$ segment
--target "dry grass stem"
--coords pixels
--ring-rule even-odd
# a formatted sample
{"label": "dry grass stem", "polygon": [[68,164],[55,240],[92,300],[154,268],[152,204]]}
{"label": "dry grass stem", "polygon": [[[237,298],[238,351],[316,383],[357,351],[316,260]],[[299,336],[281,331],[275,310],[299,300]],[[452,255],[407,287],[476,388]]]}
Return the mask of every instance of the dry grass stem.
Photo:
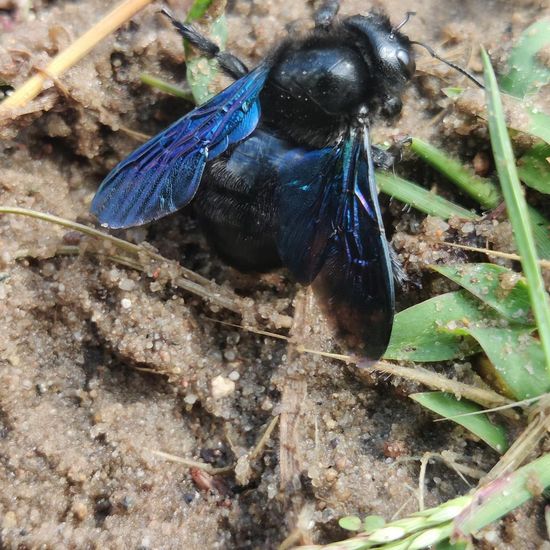
{"label": "dry grass stem", "polygon": [[40,70],[0,104],[0,115],[8,113],[13,110],[24,106],[38,95],[43,89],[44,83],[50,79],[55,82],[60,76],[84,57],[101,41],[115,31],[153,0],[124,0],[96,24],[64,50],[54,57],[48,65]]}

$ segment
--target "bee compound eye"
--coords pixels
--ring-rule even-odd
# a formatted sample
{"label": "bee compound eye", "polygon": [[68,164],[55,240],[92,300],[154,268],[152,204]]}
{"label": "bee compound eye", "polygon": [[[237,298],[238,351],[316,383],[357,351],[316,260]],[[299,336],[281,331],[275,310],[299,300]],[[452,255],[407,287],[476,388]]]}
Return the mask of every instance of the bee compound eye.
{"label": "bee compound eye", "polygon": [[401,67],[404,71],[408,78],[411,78],[414,74],[416,67],[415,62],[413,56],[409,52],[404,49],[399,49],[396,54],[396,57]]}

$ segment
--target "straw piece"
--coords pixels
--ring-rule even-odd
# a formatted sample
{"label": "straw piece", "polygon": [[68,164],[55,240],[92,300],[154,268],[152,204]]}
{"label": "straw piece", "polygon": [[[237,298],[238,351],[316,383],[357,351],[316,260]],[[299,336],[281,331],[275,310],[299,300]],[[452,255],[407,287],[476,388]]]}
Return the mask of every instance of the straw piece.
{"label": "straw piece", "polygon": [[38,95],[43,89],[44,83],[49,79],[56,79],[90,52],[98,43],[116,30],[153,0],[124,0],[119,5],[68,47],[57,55],[47,66],[29,79],[11,95],[6,98],[0,105],[0,114],[5,114],[10,111],[24,106]]}

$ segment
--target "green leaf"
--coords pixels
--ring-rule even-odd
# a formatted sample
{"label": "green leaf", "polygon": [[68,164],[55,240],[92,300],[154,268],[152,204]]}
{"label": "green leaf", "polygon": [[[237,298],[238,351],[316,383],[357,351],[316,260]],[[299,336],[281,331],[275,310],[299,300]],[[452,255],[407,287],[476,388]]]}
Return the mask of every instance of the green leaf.
{"label": "green leaf", "polygon": [[527,113],[529,121],[528,128],[531,134],[543,140],[547,143],[550,143],[550,115],[535,109],[528,108]]}
{"label": "green leaf", "polygon": [[545,18],[534,23],[523,32],[518,42],[513,48],[509,58],[509,70],[507,74],[503,75],[500,81],[500,88],[506,93],[521,98],[528,94],[536,91],[550,81],[550,68],[539,57],[539,52],[550,45],[550,19]]}
{"label": "green leaf", "polygon": [[[457,400],[453,395],[442,392],[426,392],[409,395],[411,398],[423,406],[445,418],[448,418],[470,431],[495,450],[501,454],[507,450],[508,444],[505,429],[501,426],[495,425],[489,420],[486,414],[482,413],[483,409],[477,405],[467,400]],[[461,415],[468,414],[474,412],[480,412],[480,414],[452,418]]]}
{"label": "green leaf", "polygon": [[448,178],[463,191],[470,196],[485,208],[491,209],[496,207],[501,202],[501,195],[496,185],[484,178],[479,177],[473,174],[473,172],[465,167],[459,162],[435,147],[417,138],[413,138],[410,149],[426,162]]}
{"label": "green leaf", "polygon": [[359,531],[362,526],[362,522],[360,518],[356,516],[347,516],[339,519],[338,522],[339,526],[344,529],[350,531]]}
{"label": "green leaf", "polygon": [[523,182],[530,187],[542,193],[550,194],[550,145],[545,143],[539,143],[526,152],[518,161],[518,175]]}
{"label": "green leaf", "polygon": [[470,505],[466,507],[454,521],[454,534],[462,539],[466,539],[470,535],[475,533],[480,529],[498,519],[535,496],[532,489],[538,487],[542,489],[550,485],[550,453],[547,453],[540,458],[504,477],[499,478],[478,490],[475,494]]}
{"label": "green leaf", "polygon": [[[196,104],[200,105],[215,95],[217,91],[213,85],[213,81],[219,73],[218,63],[215,59],[209,58],[194,50],[185,40],[186,68],[187,79]],[[200,31],[205,34],[222,49],[226,46],[227,34],[227,28],[224,13],[227,0],[195,0],[188,13],[186,22],[195,22],[200,20],[212,22],[201,26]]]}
{"label": "green leaf", "polygon": [[505,328],[471,326],[456,328],[450,331],[457,335],[469,335],[478,342],[489,359],[490,363],[482,363],[485,377],[489,378],[494,386],[498,387],[505,394],[518,400],[528,399],[550,391],[550,377],[545,367],[545,357],[539,340],[532,336],[532,329],[523,327],[513,327]]}
{"label": "green leaf", "polygon": [[[201,56],[194,56],[191,52],[191,48],[186,46],[186,68],[187,80],[191,89],[196,104],[199,105],[205,102],[218,92],[212,86],[213,81],[219,72],[218,64],[216,60]],[[209,30],[209,37],[223,49],[227,39],[227,30],[225,16],[223,15],[213,22]]]}
{"label": "green leaf", "polygon": [[203,17],[214,2],[214,0],[195,0],[188,13],[186,18],[186,22],[190,23]]}
{"label": "green leaf", "polygon": [[465,89],[461,87],[446,87],[441,90],[447,97],[451,98],[455,98],[461,96]]}
{"label": "green leaf", "polygon": [[143,73],[140,75],[140,79],[144,84],[157,89],[163,92],[188,101],[194,102],[194,98],[190,89],[182,88],[169,82],[163,80],[153,75],[147,73]]}
{"label": "green leaf", "polygon": [[[461,542],[451,543],[449,539],[447,539],[436,544],[434,548],[437,550],[467,550],[469,543]],[[473,550],[473,545],[472,548]]]}
{"label": "green leaf", "polygon": [[537,251],[541,259],[550,259],[550,221],[534,208],[528,204],[527,208],[532,226],[532,229],[536,245]]}
{"label": "green leaf", "polygon": [[363,522],[363,529],[368,535],[378,529],[382,528],[386,523],[385,519],[381,516],[375,515],[369,515],[371,516],[366,516]]}
{"label": "green leaf", "polygon": [[465,291],[457,291],[437,296],[400,312],[396,315],[389,345],[384,357],[393,360],[403,360],[421,362],[444,361],[468,356],[479,351],[478,346],[468,338],[464,339],[448,332],[441,331],[442,326],[454,328],[458,323],[473,323],[497,318],[492,309],[487,308]]}
{"label": "green leaf", "polygon": [[538,260],[533,231],[526,202],[517,174],[514,156],[507,129],[500,95],[495,75],[486,51],[482,49],[482,54],[488,106],[490,136],[496,165],[508,213],[521,259],[522,267],[527,280],[531,304],[536,321],[544,353],[547,372],[550,376],[550,308]]}
{"label": "green leaf", "polygon": [[445,219],[455,216],[465,219],[477,219],[477,214],[453,203],[409,181],[389,173],[377,171],[376,176],[377,185],[380,191],[393,197],[406,204],[409,204],[420,211],[430,215],[439,217]]}
{"label": "green leaf", "polygon": [[533,320],[530,314],[531,310],[528,291],[525,279],[511,270],[494,264],[484,263],[469,263],[455,266],[431,266],[435,270],[458,284],[473,294],[478,298],[512,322],[524,324],[533,325]]}

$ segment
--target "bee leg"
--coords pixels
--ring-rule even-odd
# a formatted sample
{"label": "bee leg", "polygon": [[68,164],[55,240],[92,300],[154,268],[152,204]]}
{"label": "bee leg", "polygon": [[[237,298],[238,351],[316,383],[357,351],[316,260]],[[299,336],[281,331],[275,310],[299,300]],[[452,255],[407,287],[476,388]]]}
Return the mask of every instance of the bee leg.
{"label": "bee leg", "polygon": [[409,280],[407,273],[403,265],[391,243],[389,243],[389,252],[392,269],[393,276],[395,283],[401,287]]}
{"label": "bee leg", "polygon": [[371,146],[371,151],[374,167],[380,169],[389,170],[402,159],[404,146],[411,144],[412,138],[409,137],[406,137],[397,141],[388,148],[384,149],[375,145]]}
{"label": "bee leg", "polygon": [[221,69],[232,78],[237,79],[241,78],[246,75],[249,71],[245,64],[235,56],[227,52],[223,52],[216,44],[201,34],[192,26],[177,20],[164,8],[161,12],[168,17],[178,32],[194,47],[207,56],[216,59]]}
{"label": "bee leg", "polygon": [[318,8],[315,12],[314,16],[315,26],[318,28],[327,28],[331,25],[337,14],[340,7],[340,0],[323,0]]}

